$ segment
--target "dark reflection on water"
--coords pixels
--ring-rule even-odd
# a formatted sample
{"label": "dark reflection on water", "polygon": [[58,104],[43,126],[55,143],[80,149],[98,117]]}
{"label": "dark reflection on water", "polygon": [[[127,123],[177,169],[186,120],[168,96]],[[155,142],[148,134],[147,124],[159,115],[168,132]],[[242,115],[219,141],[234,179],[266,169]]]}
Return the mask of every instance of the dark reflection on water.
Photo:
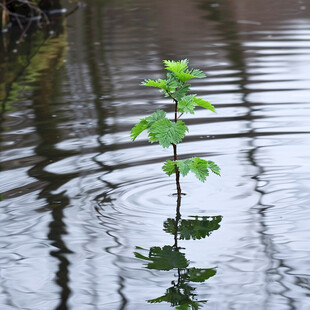
{"label": "dark reflection on water", "polygon": [[[61,151],[57,150],[55,146],[59,141],[62,132],[58,129],[59,121],[55,117],[53,107],[53,99],[57,94],[57,71],[63,60],[66,41],[63,17],[59,17],[51,20],[51,24],[47,29],[39,30],[33,26],[27,33],[28,37],[22,44],[22,48],[15,53],[13,49],[18,47],[14,41],[17,37],[15,32],[8,37],[10,43],[6,46],[5,57],[10,58],[9,66],[2,64],[4,70],[9,69],[5,73],[3,84],[2,111],[5,120],[5,110],[17,110],[19,107],[12,107],[18,99],[21,93],[25,92],[24,96],[31,98],[31,124],[39,142],[33,149],[33,155],[35,159],[27,172],[28,177],[38,180],[35,189],[40,188],[37,198],[45,201],[45,205],[37,210],[44,213],[50,210],[51,220],[48,225],[47,237],[51,246],[50,255],[56,259],[59,267],[55,271],[55,281],[60,288],[59,299],[59,305],[54,309],[68,309],[67,304],[70,293],[68,270],[70,263],[66,256],[70,251],[63,239],[63,235],[67,234],[63,211],[70,202],[69,198],[63,193],[53,195],[53,191],[68,181],[73,176],[61,177],[46,172],[45,167],[52,162],[71,156],[75,152]],[[33,191],[33,188],[19,188],[18,195]],[[31,95],[27,91],[27,79],[30,83]],[[7,195],[13,197],[17,194],[13,191]],[[12,298],[13,306],[19,307]],[[14,166],[14,160],[10,162]],[[27,158],[24,163],[27,165]]]}
{"label": "dark reflection on water", "polygon": [[[0,129],[0,309],[169,309],[171,304],[177,306],[175,297],[188,302],[209,300],[199,305],[206,309],[308,309],[309,279],[309,172],[310,32],[309,1],[216,1],[89,1],[87,6],[64,19],[55,19],[47,31],[31,31],[25,41],[17,44],[18,33],[10,38],[5,34],[0,37],[0,98],[1,102]],[[202,110],[185,120],[190,130],[180,149],[181,156],[197,156],[216,161],[224,172],[220,180],[210,177],[206,184],[199,184],[191,177],[183,180],[182,187],[187,194],[182,200],[182,219],[178,211],[175,217],[174,181],[161,172],[162,161],[172,158],[170,149],[166,152],[156,145],[149,145],[143,137],[133,144],[129,142],[129,130],[139,119],[159,108],[172,112],[174,106],[157,92],[143,89],[138,85],[145,77],[158,78],[162,73],[161,59],[189,58],[192,66],[205,70],[209,78],[193,82],[193,91],[214,104],[219,112],[214,116]],[[141,246],[140,254],[154,267],[164,252],[169,263],[175,256],[177,264],[169,271],[158,268],[142,268],[141,263],[133,254],[136,245]],[[200,267],[206,282],[192,281]],[[219,226],[218,213],[223,215],[221,226],[210,238],[204,238]],[[216,266],[216,276],[209,277],[212,266]],[[145,303],[153,297],[153,303]]]}
{"label": "dark reflection on water", "polygon": [[[49,224],[49,231],[47,235],[51,246],[55,249],[50,252],[51,256],[57,259],[58,263],[58,269],[55,273],[55,280],[61,289],[60,293],[59,304],[55,309],[68,309],[67,303],[70,294],[69,279],[69,268],[70,262],[67,256],[71,252],[62,237],[67,234],[66,228],[66,224],[64,220],[64,209],[70,204],[70,200],[64,192],[53,195],[53,191],[60,187],[73,177],[72,175],[64,175],[60,178],[45,172],[45,167],[51,163],[69,157],[74,152],[61,151],[57,150],[55,146],[59,140],[61,133],[58,129],[59,123],[57,117],[53,117],[53,112],[51,98],[52,100],[55,89],[51,86],[55,83],[47,84],[43,78],[36,86],[33,95],[33,102],[32,107],[34,115],[34,121],[35,129],[41,142],[37,146],[34,151],[37,156],[45,159],[32,167],[28,172],[29,176],[47,184],[38,194],[38,198],[43,199],[47,204],[43,210],[51,209],[51,220]],[[55,75],[49,70],[45,70],[46,77]],[[52,70],[57,66],[53,65],[49,68]]]}

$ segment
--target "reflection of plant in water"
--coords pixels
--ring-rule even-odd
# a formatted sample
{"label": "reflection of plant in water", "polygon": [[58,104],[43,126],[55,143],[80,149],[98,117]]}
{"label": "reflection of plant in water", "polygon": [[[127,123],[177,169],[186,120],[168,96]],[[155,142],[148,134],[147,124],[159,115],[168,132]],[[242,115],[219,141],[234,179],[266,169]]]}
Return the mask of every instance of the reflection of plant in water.
{"label": "reflection of plant in water", "polygon": [[168,288],[163,296],[148,300],[149,303],[169,302],[172,306],[176,306],[176,309],[198,309],[200,303],[207,302],[204,300],[196,300],[195,288],[188,283],[193,282],[203,282],[216,274],[216,270],[212,268],[208,269],[198,268],[188,268],[190,262],[185,258],[185,254],[180,252],[178,247],[170,246],[167,245],[162,248],[158,247],[151,247],[148,256],[145,256],[135,251],[135,257],[149,261],[146,268],[151,269],[164,270],[169,271],[167,270],[177,269],[177,280],[172,282],[172,286]]}
{"label": "reflection of plant in water", "polygon": [[[184,253],[180,252],[180,248],[178,245],[178,239],[194,240],[204,238],[219,228],[222,217],[218,216],[203,217],[193,216],[185,220],[181,219],[180,209],[181,199],[178,199],[176,214],[175,219],[168,219],[164,223],[164,230],[174,236],[174,246],[166,245],[161,248],[156,246],[150,248],[147,257],[138,252],[134,253],[137,258],[142,259],[148,262],[146,268],[150,269],[163,270],[168,271],[173,269],[177,271],[177,280],[171,282],[172,286],[168,288],[163,296],[148,300],[149,303],[156,303],[167,302],[178,309],[185,310],[196,310],[207,300],[197,300],[195,292],[195,287],[191,286],[191,283],[201,283],[205,281],[216,274],[216,270],[213,268],[206,269],[202,268],[189,267],[190,262],[186,258]],[[138,250],[146,250],[142,248],[137,247]]]}
{"label": "reflection of plant in water", "polygon": [[[193,239],[193,240],[205,238],[206,236],[210,236],[212,232],[220,227],[219,224],[222,218],[221,216],[215,216],[211,217],[205,216],[200,217],[198,216],[190,216],[194,219],[181,220],[177,228],[177,232],[179,236],[179,239],[184,240],[188,240]],[[172,234],[175,234],[176,226],[176,220],[170,218],[164,223],[165,231]]]}
{"label": "reflection of plant in water", "polygon": [[166,290],[166,294],[154,299],[148,300],[148,302],[153,303],[168,302],[177,309],[198,309],[202,303],[208,302],[205,300],[197,300],[193,298],[198,295],[194,294],[195,288],[189,285],[189,282],[203,282],[216,274],[216,269],[211,269],[189,268],[187,269],[183,269],[178,271],[178,277],[177,282],[172,281],[172,286]]}
{"label": "reflection of plant in water", "polygon": [[[186,268],[189,264],[188,260],[185,258],[185,254],[178,251],[178,249],[173,246],[166,245],[163,248],[155,246],[150,248],[148,256],[145,256],[135,251],[135,257],[149,261],[151,262],[148,263],[146,268],[150,269],[167,270],[167,271],[176,268]],[[141,247],[137,249],[142,249]]]}

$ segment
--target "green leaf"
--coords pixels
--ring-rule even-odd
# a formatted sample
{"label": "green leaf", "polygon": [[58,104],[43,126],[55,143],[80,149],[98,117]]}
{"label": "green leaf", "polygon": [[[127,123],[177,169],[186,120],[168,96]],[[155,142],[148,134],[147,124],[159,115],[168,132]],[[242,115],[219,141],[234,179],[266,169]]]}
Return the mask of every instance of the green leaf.
{"label": "green leaf", "polygon": [[168,72],[167,75],[167,82],[168,90],[171,92],[175,91],[178,87],[182,86],[182,83],[178,80],[173,72]]}
{"label": "green leaf", "polygon": [[164,65],[166,70],[167,70],[171,71],[175,73],[179,73],[185,71],[188,67],[188,62],[190,62],[186,59],[178,61],[163,60]]}
{"label": "green leaf", "polygon": [[174,161],[168,160],[166,162],[165,160],[164,166],[162,168],[165,173],[169,176],[170,176],[174,173],[176,172],[175,169],[175,165],[176,165]]}
{"label": "green leaf", "polygon": [[192,157],[194,158],[183,160],[179,160],[175,161],[167,160],[162,168],[166,173],[169,176],[175,173],[175,165],[178,167],[179,171],[182,175],[183,177],[187,175],[189,171],[193,172],[198,179],[203,182],[207,179],[206,178],[209,174],[209,169],[215,174],[220,175],[220,169],[218,165],[211,161],[207,161],[198,157]]}
{"label": "green leaf", "polygon": [[207,161],[198,157],[195,157],[191,159],[190,168],[191,172],[193,172],[200,181],[204,182],[209,174],[208,168],[209,169],[214,173],[218,175],[220,175],[220,169],[215,163],[211,161]]}
{"label": "green leaf", "polygon": [[200,98],[195,98],[193,99],[195,103],[195,104],[202,107],[210,110],[215,113],[216,112],[214,107],[211,103]]}
{"label": "green leaf", "polygon": [[184,83],[190,79],[195,78],[202,78],[207,76],[200,70],[198,69],[192,69],[190,70],[186,69],[181,71],[175,72],[176,77],[182,82]]}
{"label": "green leaf", "polygon": [[188,96],[184,96],[178,103],[178,111],[182,113],[189,113],[194,114],[194,110],[196,105],[195,100],[194,102],[195,95],[186,95]]}
{"label": "green leaf", "polygon": [[[149,116],[145,118],[140,119],[140,122],[138,123],[132,128],[131,133],[130,135],[133,141],[137,138],[137,136],[145,130],[149,128],[151,125],[157,121],[166,117],[166,113],[162,110],[157,110],[157,111],[153,113]],[[151,141],[151,138],[150,141],[151,142],[157,142],[158,140],[154,139],[154,141]]]}
{"label": "green leaf", "polygon": [[166,112],[162,110],[158,110],[149,116],[145,118],[145,119],[149,125],[150,126],[157,121],[166,117]]}
{"label": "green leaf", "polygon": [[213,162],[212,161],[208,161],[208,168],[215,174],[220,176],[220,169],[218,165],[217,165]]}
{"label": "green leaf", "polygon": [[178,72],[180,73],[175,73],[177,78],[184,83],[188,80],[194,78],[195,78],[195,76],[187,72]]}
{"label": "green leaf", "polygon": [[160,88],[164,90],[168,90],[167,82],[168,84],[167,80],[160,79],[156,80],[147,79],[141,83],[142,85],[147,86]]}
{"label": "green leaf", "polygon": [[202,159],[198,157],[194,157],[196,158],[193,158],[190,164],[190,169],[200,181],[205,182],[206,178],[209,174],[207,161]]}
{"label": "green leaf", "polygon": [[146,120],[147,119],[140,119],[140,122],[138,123],[132,128],[130,136],[132,139],[134,141],[140,133],[141,133],[150,126]]}
{"label": "green leaf", "polygon": [[191,160],[179,160],[175,161],[167,160],[162,168],[166,173],[169,176],[176,172],[175,170],[175,166],[177,166],[179,170],[179,172],[183,175],[181,176],[186,176],[190,170],[190,166]]}
{"label": "green leaf", "polygon": [[185,134],[185,132],[189,130],[188,129],[186,125],[182,121],[172,122],[166,118],[164,118],[157,121],[150,127],[149,131],[155,139],[158,139],[158,141],[164,148],[168,148],[171,144],[178,144],[184,138]]}
{"label": "green leaf", "polygon": [[191,69],[188,73],[192,75],[196,78],[202,78],[206,77],[206,74],[202,71],[198,69]]}
{"label": "green leaf", "polygon": [[185,84],[183,85],[172,94],[172,97],[178,101],[180,101],[186,94],[189,90],[190,86],[190,84]]}
{"label": "green leaf", "polygon": [[159,140],[156,135],[157,134],[151,133],[150,132],[148,136],[149,138],[149,142],[152,143],[158,142]]}
{"label": "green leaf", "polygon": [[183,177],[187,175],[190,170],[190,165],[191,161],[190,159],[188,160],[180,160],[176,161],[177,166],[179,170]]}

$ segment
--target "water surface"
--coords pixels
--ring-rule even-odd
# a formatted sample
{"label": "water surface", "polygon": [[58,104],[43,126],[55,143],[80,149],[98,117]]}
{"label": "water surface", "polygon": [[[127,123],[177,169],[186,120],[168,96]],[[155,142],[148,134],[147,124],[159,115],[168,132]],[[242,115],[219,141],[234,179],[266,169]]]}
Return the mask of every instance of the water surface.
{"label": "water surface", "polygon": [[[20,309],[82,309],[169,309],[178,305],[167,298],[170,289],[180,290],[192,300],[201,301],[201,309],[309,310],[310,270],[309,248],[310,194],[309,176],[310,170],[310,5],[309,1],[233,1],[220,0],[94,1],[64,19],[58,18],[46,32],[41,30],[29,33],[30,39],[19,44],[2,35],[0,71],[1,120],[0,127],[0,235],[0,305],[3,310]],[[173,117],[173,103],[162,97],[158,91],[140,86],[142,79],[161,77],[163,73],[161,59],[190,59],[190,65],[205,70],[208,78],[192,82],[192,91],[215,105],[217,114],[201,109],[183,119],[191,130],[178,150],[183,157],[198,156],[216,162],[222,169],[222,177],[210,176],[206,183],[199,183],[192,175],[182,180],[183,197],[178,211],[173,178],[167,177],[161,170],[163,161],[172,157],[172,150],[149,144],[143,135],[132,144],[129,137],[130,128],[141,118],[161,109],[168,111],[168,117]],[[151,258],[150,249],[157,249],[159,259],[164,248],[178,258],[169,268],[162,261],[159,267],[140,257]],[[180,251],[174,251],[176,240]]]}

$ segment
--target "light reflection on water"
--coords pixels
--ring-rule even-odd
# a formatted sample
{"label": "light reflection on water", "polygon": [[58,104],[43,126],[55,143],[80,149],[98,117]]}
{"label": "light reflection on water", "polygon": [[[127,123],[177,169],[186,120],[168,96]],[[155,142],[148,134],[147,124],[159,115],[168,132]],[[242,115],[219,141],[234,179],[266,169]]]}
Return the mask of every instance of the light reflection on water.
{"label": "light reflection on water", "polygon": [[[193,91],[212,102],[217,108],[216,116],[200,109],[186,121],[191,131],[178,150],[185,157],[196,155],[214,161],[222,167],[222,177],[211,176],[206,184],[199,184],[192,176],[182,180],[182,188],[187,194],[182,200],[181,212],[183,220],[195,216],[222,216],[221,227],[208,238],[178,241],[191,268],[216,268],[216,274],[204,282],[195,283],[197,299],[209,301],[200,305],[205,309],[309,309],[309,240],[309,161],[310,45],[309,1],[253,2],[245,0],[234,3],[227,1],[159,1],[147,2],[139,1],[90,1],[87,7],[70,16],[53,36],[33,36],[31,44],[18,46],[21,64],[12,55],[5,60],[17,69],[0,64],[6,79],[1,78],[0,169],[0,192],[3,196],[0,206],[0,309],[170,309],[170,303],[146,303],[151,299],[163,295],[177,273],[176,269],[168,272],[145,268],[144,262],[134,256],[137,246],[146,249],[173,245],[173,237],[163,230],[166,219],[174,219],[176,204],[174,181],[161,172],[162,161],[171,158],[171,151],[147,143],[144,136],[132,144],[129,140],[129,131],[136,121],[160,108],[172,113],[173,105],[156,91],[139,87],[143,78],[158,78],[162,73],[161,59],[189,58],[192,66],[204,70],[209,78],[193,82]],[[29,58],[34,57],[22,75],[19,69]]]}

